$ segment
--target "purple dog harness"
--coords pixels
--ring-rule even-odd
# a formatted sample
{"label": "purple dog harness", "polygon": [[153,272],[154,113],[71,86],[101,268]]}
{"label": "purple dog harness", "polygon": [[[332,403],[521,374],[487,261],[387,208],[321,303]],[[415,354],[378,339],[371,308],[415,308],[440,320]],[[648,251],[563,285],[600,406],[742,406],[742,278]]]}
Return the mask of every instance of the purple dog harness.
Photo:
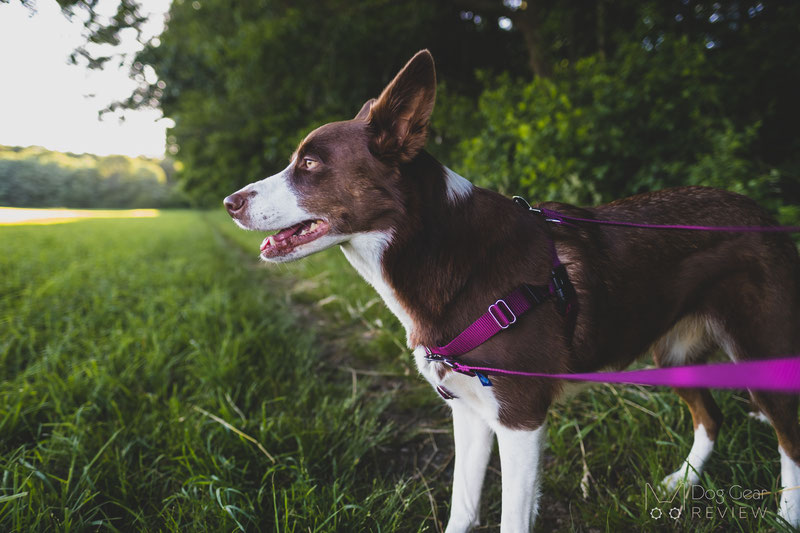
{"label": "purple dog harness", "polygon": [[[767,390],[792,393],[800,392],[800,355],[785,358],[704,365],[685,366],[617,372],[554,374],[531,372],[467,365],[452,359],[474,349],[502,331],[514,325],[524,313],[554,297],[558,312],[567,318],[568,328],[573,326],[578,304],[574,289],[557,255],[554,243],[550,239],[553,267],[548,286],[531,286],[526,284],[490,305],[485,313],[447,344],[443,346],[425,347],[427,360],[441,363],[460,373],[478,377],[484,386],[492,386],[487,374],[498,374],[515,376],[657,386],[748,389]],[[540,214],[549,222],[574,226],[573,222],[651,229],[732,232],[800,232],[800,227],[770,226],[715,226],[659,225],[579,218],[562,214],[548,209],[531,207],[522,197],[514,197],[515,202],[535,213]],[[438,386],[437,391],[446,399],[454,398],[446,389]]]}

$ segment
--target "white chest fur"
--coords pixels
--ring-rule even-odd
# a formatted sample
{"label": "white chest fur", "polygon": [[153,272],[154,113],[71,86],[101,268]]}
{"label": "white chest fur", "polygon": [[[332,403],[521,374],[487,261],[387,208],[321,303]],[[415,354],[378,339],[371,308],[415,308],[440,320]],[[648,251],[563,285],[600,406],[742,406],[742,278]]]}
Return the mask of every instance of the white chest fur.
{"label": "white chest fur", "polygon": [[438,371],[440,363],[425,360],[426,353],[423,346],[417,346],[413,352],[418,369],[423,376],[433,387],[443,386],[457,398],[450,401],[464,402],[472,410],[479,414],[481,418],[491,425],[497,421],[500,406],[494,395],[494,388],[483,386],[478,378],[454,372],[447,372],[440,380]]}
{"label": "white chest fur", "polygon": [[407,343],[413,327],[412,319],[397,297],[394,290],[386,280],[382,265],[382,256],[392,237],[391,232],[374,231],[357,234],[341,245],[341,249],[350,263],[369,284],[374,287],[391,311],[400,321],[406,332]]}
{"label": "white chest fur", "polygon": [[[383,270],[381,258],[392,237],[391,232],[379,232],[375,231],[355,235],[347,242],[341,245],[342,250],[348,260],[364,279],[374,287],[389,308],[402,324],[406,332],[407,344],[414,326],[411,316],[398,299],[394,290],[387,281]],[[445,387],[457,398],[453,401],[464,402],[490,424],[497,420],[499,405],[494,395],[492,387],[484,387],[477,378],[448,371],[441,380],[438,376],[438,367],[441,363],[430,362],[424,359],[425,352],[423,347],[417,345],[414,349],[415,361],[420,372],[434,387],[441,385]]]}

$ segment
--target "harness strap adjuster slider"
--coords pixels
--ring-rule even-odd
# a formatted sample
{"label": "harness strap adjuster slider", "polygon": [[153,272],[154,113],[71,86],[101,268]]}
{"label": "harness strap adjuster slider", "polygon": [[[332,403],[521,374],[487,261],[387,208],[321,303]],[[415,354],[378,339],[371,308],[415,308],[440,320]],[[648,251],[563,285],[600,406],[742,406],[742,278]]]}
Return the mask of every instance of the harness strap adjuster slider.
{"label": "harness strap adjuster slider", "polygon": [[508,305],[503,299],[499,299],[493,304],[488,307],[488,311],[490,315],[501,329],[507,329],[508,327],[516,322],[517,318],[516,316]]}

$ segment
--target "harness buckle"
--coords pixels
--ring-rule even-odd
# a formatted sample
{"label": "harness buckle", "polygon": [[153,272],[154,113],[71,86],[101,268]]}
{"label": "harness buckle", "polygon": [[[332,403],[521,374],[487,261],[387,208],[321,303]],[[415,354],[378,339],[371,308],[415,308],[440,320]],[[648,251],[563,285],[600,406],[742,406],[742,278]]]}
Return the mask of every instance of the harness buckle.
{"label": "harness buckle", "polygon": [[[516,316],[508,305],[503,299],[499,299],[493,304],[488,307],[488,311],[490,315],[501,329],[507,329],[508,327],[516,322],[517,318]],[[503,324],[500,319],[504,320]]]}
{"label": "harness buckle", "polygon": [[551,271],[551,286],[556,298],[556,306],[559,313],[565,315],[574,310],[574,305],[576,298],[575,290],[568,276],[566,269],[563,264],[560,264]]}
{"label": "harness buckle", "polygon": [[523,284],[522,287],[525,291],[525,295],[532,307],[537,306],[541,304],[550,297],[549,287],[538,287],[527,284]]}

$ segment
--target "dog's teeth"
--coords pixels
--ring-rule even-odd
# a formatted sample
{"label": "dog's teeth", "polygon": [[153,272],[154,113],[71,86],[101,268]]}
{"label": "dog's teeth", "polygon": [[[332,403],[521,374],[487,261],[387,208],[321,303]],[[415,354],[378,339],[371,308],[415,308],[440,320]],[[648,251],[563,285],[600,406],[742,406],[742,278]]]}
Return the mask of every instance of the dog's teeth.
{"label": "dog's teeth", "polygon": [[310,231],[312,231],[316,229],[318,225],[319,224],[315,221],[310,225],[309,230]]}

